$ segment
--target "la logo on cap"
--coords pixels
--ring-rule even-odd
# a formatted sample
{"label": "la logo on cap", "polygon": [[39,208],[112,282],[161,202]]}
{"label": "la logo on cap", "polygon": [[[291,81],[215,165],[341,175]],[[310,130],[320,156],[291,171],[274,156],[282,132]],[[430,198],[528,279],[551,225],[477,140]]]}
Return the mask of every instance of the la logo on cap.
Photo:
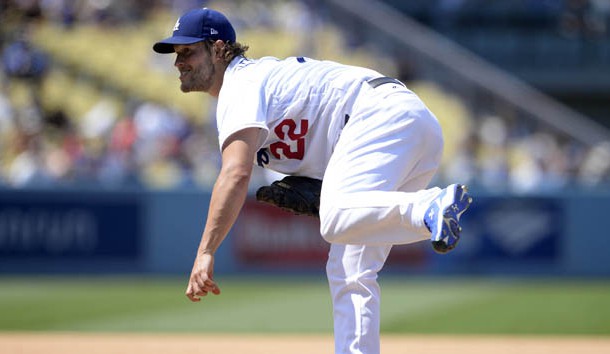
{"label": "la logo on cap", "polygon": [[173,31],[175,31],[179,30],[180,23],[180,19],[178,19],[173,29]]}

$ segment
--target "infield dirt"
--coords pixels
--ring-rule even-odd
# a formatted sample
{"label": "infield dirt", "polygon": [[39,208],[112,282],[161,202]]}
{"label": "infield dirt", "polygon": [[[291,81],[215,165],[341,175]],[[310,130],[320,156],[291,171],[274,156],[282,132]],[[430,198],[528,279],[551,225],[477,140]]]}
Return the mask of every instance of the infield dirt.
{"label": "infield dirt", "polygon": [[[331,336],[309,335],[250,335],[174,334],[113,334],[91,333],[51,333],[47,332],[21,333],[0,332],[0,354],[7,354],[108,354],[121,353],[171,354],[176,353],[235,354],[333,354],[333,344]],[[435,354],[460,353],[529,354],[605,354],[610,353],[610,337],[600,337],[480,336],[441,336],[435,335],[417,336],[384,335],[382,341],[382,353],[387,354]]]}

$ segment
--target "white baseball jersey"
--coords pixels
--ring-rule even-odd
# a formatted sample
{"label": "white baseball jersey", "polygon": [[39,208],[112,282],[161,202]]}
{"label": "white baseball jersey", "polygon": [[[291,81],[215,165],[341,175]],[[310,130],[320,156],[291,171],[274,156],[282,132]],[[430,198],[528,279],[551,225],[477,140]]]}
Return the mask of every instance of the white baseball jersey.
{"label": "white baseball jersey", "polygon": [[248,127],[260,127],[262,132],[256,164],[282,173],[323,179],[320,204],[320,235],[332,244],[326,269],[333,303],[335,354],[379,354],[380,294],[377,278],[393,245],[411,243],[429,239],[430,233],[424,225],[423,216],[431,202],[440,192],[439,188],[425,189],[440,165],[443,144],[441,130],[435,117],[415,94],[401,84],[369,85],[366,81],[383,76],[372,70],[305,58],[290,58],[283,60],[268,57],[256,61],[238,57],[227,68],[218,101],[217,120],[221,148],[231,134]]}
{"label": "white baseball jersey", "polygon": [[270,56],[255,60],[239,57],[231,62],[224,75],[223,85],[218,98],[217,113],[217,125],[219,132],[219,142],[221,147],[231,134],[248,127],[259,127],[263,131],[255,164],[286,174],[322,178],[336,142],[360,87],[367,79],[383,76],[379,73],[369,69],[344,65],[329,61],[319,61],[308,58],[292,57],[282,60]]}

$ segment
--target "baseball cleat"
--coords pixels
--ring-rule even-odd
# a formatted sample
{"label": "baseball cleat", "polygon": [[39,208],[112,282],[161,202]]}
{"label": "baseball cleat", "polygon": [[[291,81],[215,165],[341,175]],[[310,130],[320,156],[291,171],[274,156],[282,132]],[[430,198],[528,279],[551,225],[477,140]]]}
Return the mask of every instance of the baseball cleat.
{"label": "baseball cleat", "polygon": [[433,248],[437,253],[443,254],[448,252],[455,248],[459,239],[462,228],[459,224],[460,217],[468,208],[472,202],[472,198],[468,195],[466,186],[458,184],[453,184],[442,190],[438,197],[434,200],[424,216],[424,221],[431,234],[431,240]]}

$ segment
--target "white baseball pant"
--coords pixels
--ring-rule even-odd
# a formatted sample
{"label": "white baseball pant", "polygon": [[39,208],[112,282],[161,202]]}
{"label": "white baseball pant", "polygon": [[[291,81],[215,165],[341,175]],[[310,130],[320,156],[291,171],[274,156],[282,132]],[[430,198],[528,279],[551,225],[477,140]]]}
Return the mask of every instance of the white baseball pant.
{"label": "white baseball pant", "polygon": [[416,95],[404,87],[394,84],[386,84],[373,88],[364,83],[350,114],[350,119],[341,134],[324,175],[320,208],[321,234],[331,245],[326,269],[333,303],[335,354],[380,354],[380,290],[376,276],[382,268],[393,244],[406,244],[429,239],[430,234],[423,222],[423,216],[432,199],[440,193],[440,188],[425,189],[432,179],[440,164],[443,146],[442,133],[437,120]]}

